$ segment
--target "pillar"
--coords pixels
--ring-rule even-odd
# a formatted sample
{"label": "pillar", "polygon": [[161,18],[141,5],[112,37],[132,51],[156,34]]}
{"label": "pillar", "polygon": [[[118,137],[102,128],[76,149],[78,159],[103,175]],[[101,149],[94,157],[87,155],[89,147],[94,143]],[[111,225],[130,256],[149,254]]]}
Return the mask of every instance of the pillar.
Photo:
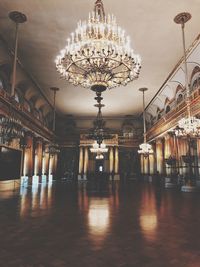
{"label": "pillar", "polygon": [[33,156],[34,156],[33,137],[33,134],[31,132],[27,132],[25,136],[25,140],[26,146],[24,150],[24,163],[23,170],[24,176],[32,177],[34,171],[33,168],[34,160]]}
{"label": "pillar", "polygon": [[44,145],[43,143],[43,153],[42,157],[43,155],[42,166],[42,175],[43,175],[47,176],[49,173],[49,160],[50,156],[49,153],[45,152],[47,151],[47,146],[49,146],[45,143]]}
{"label": "pillar", "polygon": [[164,174],[163,163],[164,165],[163,152],[163,140],[161,139],[157,139],[156,142],[156,156],[157,170],[160,174]]}
{"label": "pillar", "polygon": [[119,180],[120,179],[119,176],[119,158],[118,147],[115,147],[114,162],[114,168],[115,176],[115,180]]}
{"label": "pillar", "polygon": [[83,171],[84,175],[84,179],[87,179],[88,163],[88,147],[85,147],[84,150],[84,166]]}
{"label": "pillar", "polygon": [[142,176],[144,173],[144,158],[143,154],[140,154],[140,160],[141,172]]}
{"label": "pillar", "polygon": [[41,176],[42,172],[42,166],[43,152],[42,139],[40,138],[38,138],[36,139],[35,152],[34,169],[34,175],[39,176]]}
{"label": "pillar", "polygon": [[79,174],[82,174],[83,172],[83,147],[80,147],[79,150]]}
{"label": "pillar", "polygon": [[186,165],[182,159],[182,156],[187,154],[188,150],[188,142],[187,138],[184,138],[180,137],[178,138],[177,139],[177,150],[179,165],[179,172],[181,176],[182,174],[184,177],[189,170],[188,169],[187,163]]}

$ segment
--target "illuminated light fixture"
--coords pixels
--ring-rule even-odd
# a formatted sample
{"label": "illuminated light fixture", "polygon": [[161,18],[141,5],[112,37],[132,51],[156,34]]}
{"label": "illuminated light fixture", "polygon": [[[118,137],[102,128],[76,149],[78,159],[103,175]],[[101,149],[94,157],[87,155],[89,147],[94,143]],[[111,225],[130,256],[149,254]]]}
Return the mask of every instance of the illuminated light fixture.
{"label": "illuminated light fixture", "polygon": [[108,148],[106,147],[105,143],[98,144],[97,141],[95,141],[90,149],[90,152],[99,154],[103,153],[107,153],[108,152]]}
{"label": "illuminated light fixture", "polygon": [[[51,144],[47,146],[47,148],[45,152],[50,154],[51,158],[52,157],[60,152],[59,145],[54,142],[51,143]],[[59,92],[59,88],[55,87],[51,87],[50,90],[52,90],[54,94],[54,98],[53,111],[53,125],[52,129],[54,134],[55,134],[56,120],[56,112],[55,108],[56,102],[56,94],[58,90]]]}
{"label": "illuminated light fixture", "polygon": [[141,66],[141,60],[139,55],[136,55],[131,47],[130,37],[125,35],[125,31],[118,26],[116,22],[116,18],[112,15],[105,15],[105,13],[102,0],[96,0],[94,10],[89,16],[88,21],[79,21],[76,29],[67,40],[67,44],[65,48],[61,50],[55,61],[57,70],[61,75],[65,79],[74,85],[80,85],[87,88],[90,88],[94,91],[102,92],[102,91],[122,85],[128,85],[126,84],[138,78]]}
{"label": "illuminated light fixture", "polygon": [[105,158],[104,157],[103,154],[97,154],[96,157],[97,160],[101,160]]}
{"label": "illuminated light fixture", "polygon": [[144,157],[148,157],[149,155],[154,153],[152,147],[148,142],[147,144],[146,137],[146,124],[145,107],[145,103],[144,92],[148,90],[147,88],[140,88],[139,91],[141,91],[143,94],[143,118],[144,134],[143,132],[144,138],[144,143],[140,144],[139,147],[138,153],[144,155]]}
{"label": "illuminated light fixture", "polygon": [[185,38],[184,27],[185,29],[185,23],[191,19],[191,14],[189,13],[184,12],[179,14],[174,18],[174,22],[178,24],[181,24],[182,34],[183,47],[184,55],[184,59],[185,77],[186,95],[187,115],[186,117],[181,119],[178,123],[178,127],[175,128],[175,134],[178,136],[185,136],[189,135],[194,136],[199,136],[200,132],[200,121],[197,117],[191,116],[190,99],[190,90],[188,80],[188,72],[186,58]]}
{"label": "illuminated light fixture", "polygon": [[[9,142],[13,139],[18,138],[22,138],[24,135],[23,129],[21,121],[17,118],[15,117],[14,112],[10,112],[9,116],[1,116],[0,119],[0,136],[2,140],[3,144],[5,142]],[[13,11],[9,13],[9,18],[14,22],[16,27],[15,34],[15,47],[14,51],[13,70],[12,76],[11,93],[11,100],[14,99],[15,95],[16,75],[17,54],[18,50],[18,39],[19,25],[27,21],[27,19],[26,15],[20,12],[16,11]],[[11,108],[11,103],[10,105],[10,110]]]}

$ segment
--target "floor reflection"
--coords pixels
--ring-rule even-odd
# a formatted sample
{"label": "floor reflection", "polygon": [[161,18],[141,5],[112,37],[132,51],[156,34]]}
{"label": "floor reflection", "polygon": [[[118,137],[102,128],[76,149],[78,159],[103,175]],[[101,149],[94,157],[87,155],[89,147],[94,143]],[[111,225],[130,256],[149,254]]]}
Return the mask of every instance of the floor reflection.
{"label": "floor reflection", "polygon": [[64,182],[51,182],[43,181],[42,183],[36,182],[31,186],[24,184],[14,192],[8,192],[3,196],[0,191],[0,267],[26,267],[30,266],[39,267],[70,266],[77,267],[81,266],[110,267],[157,267],[190,267],[199,266],[200,258],[199,250],[200,246],[200,211],[199,206],[200,194],[185,194],[172,190],[165,190],[149,184],[133,182],[128,184],[115,182],[98,186],[85,183],[75,184]]}
{"label": "floor reflection", "polygon": [[37,180],[30,186],[26,185],[25,187],[22,183],[22,185],[20,189],[20,197],[21,195],[20,202],[20,216],[21,218],[25,218],[30,216],[34,217],[41,216],[41,211],[45,211],[43,212],[45,213],[49,212],[52,206],[52,181],[48,182],[43,180],[42,184]]}
{"label": "floor reflection", "polygon": [[91,199],[89,205],[88,217],[88,221],[89,233],[93,242],[98,246],[100,245],[105,238],[109,227],[109,204],[108,199]]}
{"label": "floor reflection", "polygon": [[156,238],[156,230],[158,222],[157,214],[156,199],[154,191],[152,191],[152,189],[148,187],[145,187],[141,195],[140,217],[140,224],[142,232],[145,238],[151,240]]}

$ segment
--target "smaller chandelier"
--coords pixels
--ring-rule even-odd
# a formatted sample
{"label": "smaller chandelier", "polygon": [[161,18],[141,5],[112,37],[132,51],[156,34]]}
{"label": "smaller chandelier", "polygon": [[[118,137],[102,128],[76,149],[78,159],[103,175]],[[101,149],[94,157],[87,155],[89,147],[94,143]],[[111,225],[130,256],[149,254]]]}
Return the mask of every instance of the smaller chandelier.
{"label": "smaller chandelier", "polygon": [[189,136],[187,135],[194,136],[198,136],[200,132],[200,119],[197,118],[193,116],[191,116],[190,99],[190,90],[188,80],[188,71],[186,57],[185,38],[185,34],[184,30],[185,26],[185,23],[191,19],[191,14],[189,13],[184,12],[179,14],[174,18],[174,22],[181,25],[182,33],[183,50],[184,54],[184,61],[183,59],[184,65],[185,76],[186,96],[187,117],[181,119],[178,123],[178,127],[175,128],[175,132],[176,136]]}
{"label": "smaller chandelier", "polygon": [[94,153],[100,154],[102,153],[106,153],[108,152],[108,148],[107,148],[105,143],[98,144],[97,141],[95,141],[90,149],[91,152]]}
{"label": "smaller chandelier", "polygon": [[176,136],[185,136],[190,135],[195,137],[200,135],[200,120],[198,118],[189,116],[191,117],[183,118],[178,122],[178,128],[177,126],[174,130]]}
{"label": "smaller chandelier", "polygon": [[143,143],[139,145],[140,150],[139,148],[138,152],[139,154],[143,154],[144,156],[148,156],[149,154],[153,154],[153,150],[151,145],[147,143]]}
{"label": "smaller chandelier", "polygon": [[89,16],[88,21],[80,21],[76,29],[67,40],[67,44],[65,48],[61,50],[55,61],[57,70],[61,75],[65,79],[74,85],[80,85],[87,88],[90,88],[95,91],[99,90],[103,91],[109,89],[122,85],[125,85],[129,82],[138,78],[141,66],[141,61],[139,55],[136,55],[131,47],[130,41],[130,37],[125,35],[125,31],[118,26],[116,22],[116,18],[112,15],[105,15],[103,4],[101,0],[96,0],[94,10]]}
{"label": "smaller chandelier", "polygon": [[145,103],[144,92],[148,90],[147,88],[140,88],[139,91],[141,91],[143,94],[143,118],[144,134],[143,132],[144,138],[144,143],[140,144],[139,147],[138,153],[143,155],[144,157],[148,157],[149,155],[154,153],[151,145],[147,143],[146,136],[146,126],[145,109]]}
{"label": "smaller chandelier", "polygon": [[20,138],[24,136],[23,125],[22,127],[21,121],[13,117],[7,117],[1,116],[0,119],[0,137],[2,138],[3,142],[7,142],[11,141],[11,140],[16,138]]}

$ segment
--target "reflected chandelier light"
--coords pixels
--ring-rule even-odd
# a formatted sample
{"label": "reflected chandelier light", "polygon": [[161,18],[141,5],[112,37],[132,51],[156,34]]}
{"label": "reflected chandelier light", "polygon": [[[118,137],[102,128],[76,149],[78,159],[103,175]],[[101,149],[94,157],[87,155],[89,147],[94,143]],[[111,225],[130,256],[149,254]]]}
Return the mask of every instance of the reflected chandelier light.
{"label": "reflected chandelier light", "polygon": [[94,12],[90,13],[87,21],[80,21],[76,29],[67,40],[67,44],[65,48],[61,50],[55,61],[57,70],[61,75],[61,76],[74,85],[80,85],[87,88],[90,88],[95,91],[102,91],[126,84],[131,81],[138,78],[141,66],[140,56],[135,54],[132,48],[131,49],[130,37],[125,35],[125,31],[118,26],[116,22],[116,18],[112,15],[105,15],[105,13],[102,0],[97,0],[95,3]]}
{"label": "reflected chandelier light", "polygon": [[144,134],[144,143],[140,144],[139,147],[138,153],[144,155],[142,156],[147,157],[151,154],[153,154],[153,150],[151,145],[146,142],[146,122],[145,109],[145,105],[144,92],[148,90],[147,88],[140,88],[139,91],[141,91],[143,94],[143,120],[144,132],[143,136]]}
{"label": "reflected chandelier light", "polygon": [[185,29],[185,23],[191,19],[191,14],[189,13],[184,12],[179,14],[174,18],[174,22],[178,24],[181,24],[182,34],[183,47],[184,55],[185,78],[186,94],[187,115],[186,117],[181,119],[178,123],[178,127],[175,128],[175,132],[176,136],[185,136],[189,135],[194,136],[199,136],[200,132],[200,121],[197,117],[191,116],[190,101],[190,90],[188,80],[188,72],[186,58],[185,38],[184,27]]}

